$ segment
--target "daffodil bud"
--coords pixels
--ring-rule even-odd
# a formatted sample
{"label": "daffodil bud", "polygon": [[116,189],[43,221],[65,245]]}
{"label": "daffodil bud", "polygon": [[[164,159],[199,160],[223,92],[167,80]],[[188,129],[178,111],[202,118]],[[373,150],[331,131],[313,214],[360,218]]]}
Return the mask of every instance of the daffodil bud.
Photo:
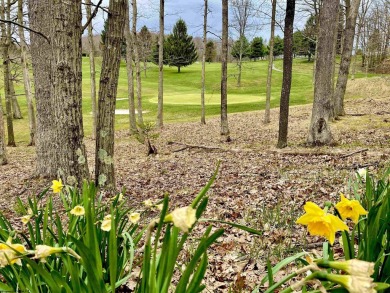
{"label": "daffodil bud", "polygon": [[196,220],[196,210],[189,206],[188,207],[184,207],[176,209],[165,217],[164,222],[173,222],[174,225],[181,230],[186,233],[188,232],[191,227],[192,227]]}

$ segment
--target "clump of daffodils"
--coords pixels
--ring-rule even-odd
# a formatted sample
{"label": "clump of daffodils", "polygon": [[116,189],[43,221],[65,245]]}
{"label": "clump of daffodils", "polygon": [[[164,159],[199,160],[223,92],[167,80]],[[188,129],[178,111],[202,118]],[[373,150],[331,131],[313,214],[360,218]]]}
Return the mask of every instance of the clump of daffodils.
{"label": "clump of daffodils", "polygon": [[25,247],[21,244],[14,244],[12,243],[12,239],[10,236],[7,241],[4,243],[0,243],[0,268],[4,267],[8,265],[16,264],[21,265],[20,255],[26,253],[27,251]]}

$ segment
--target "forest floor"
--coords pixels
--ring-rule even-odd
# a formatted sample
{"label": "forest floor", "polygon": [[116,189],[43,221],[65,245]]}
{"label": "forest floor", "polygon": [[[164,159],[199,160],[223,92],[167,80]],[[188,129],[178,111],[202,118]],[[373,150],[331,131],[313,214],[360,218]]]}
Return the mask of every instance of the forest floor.
{"label": "forest floor", "polygon": [[[302,214],[304,203],[310,200],[322,206],[325,201],[338,202],[340,192],[350,194],[349,182],[354,179],[356,170],[365,166],[374,174],[390,164],[390,77],[381,77],[349,81],[345,105],[347,115],[330,124],[336,145],[312,148],[305,145],[310,119],[311,105],[292,107],[290,111],[288,147],[284,149],[276,149],[278,131],[278,109],[271,110],[272,122],[268,125],[262,124],[264,111],[248,112],[228,115],[232,142],[226,142],[219,136],[220,126],[218,117],[208,119],[206,126],[193,122],[166,125],[158,138],[153,141],[159,155],[146,156],[146,148],[124,131],[116,132],[115,161],[118,187],[126,189],[125,196],[136,209],[142,209],[141,202],[147,199],[161,200],[164,194],[169,193],[172,207],[188,205],[214,172],[218,159],[222,162],[218,177],[211,189],[209,204],[205,217],[236,222],[263,231],[264,235],[259,237],[225,226],[227,232],[209,250],[209,269],[206,280],[207,287],[206,292],[227,292],[230,286],[234,292],[250,292],[266,274],[266,260],[269,256],[273,265],[282,258],[302,250],[321,249],[321,238],[308,236],[305,229],[295,224],[295,220]],[[0,207],[2,212],[15,217],[15,199],[18,195],[23,198],[38,192],[50,184],[50,179],[34,179],[35,156],[33,147],[20,146],[15,148],[8,148],[9,164],[0,168]],[[91,171],[93,164],[94,141],[87,137],[86,141]],[[207,223],[200,223],[194,230],[203,231]],[[186,147],[177,143],[187,144],[195,147]]]}

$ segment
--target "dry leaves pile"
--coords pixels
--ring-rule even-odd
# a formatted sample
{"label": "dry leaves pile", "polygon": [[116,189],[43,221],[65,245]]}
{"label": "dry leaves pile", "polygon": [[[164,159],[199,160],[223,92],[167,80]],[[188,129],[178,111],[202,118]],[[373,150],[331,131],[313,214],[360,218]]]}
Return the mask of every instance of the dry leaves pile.
{"label": "dry leaves pile", "polygon": [[[331,125],[337,145],[332,147],[310,148],[304,146],[310,118],[311,105],[290,108],[289,147],[282,150],[276,149],[278,122],[278,109],[271,111],[272,122],[268,125],[262,125],[264,112],[260,111],[230,115],[229,120],[232,142],[225,142],[220,138],[219,118],[208,119],[206,127],[197,122],[166,125],[159,137],[153,142],[160,154],[147,157],[143,146],[124,132],[117,132],[115,160],[118,188],[126,188],[126,194],[132,205],[139,207],[141,202],[147,199],[160,200],[165,192],[170,193],[171,203],[175,206],[187,205],[207,182],[214,170],[217,160],[222,160],[222,165],[218,178],[212,188],[206,217],[237,222],[264,231],[264,237],[255,237],[227,226],[225,235],[210,250],[210,266],[206,281],[208,292],[227,292],[230,285],[237,292],[249,292],[265,274],[265,260],[269,255],[273,263],[294,252],[315,248],[317,243],[321,244],[321,239],[307,236],[305,230],[294,223],[302,211],[303,204],[310,199],[321,206],[325,200],[338,201],[340,191],[348,194],[348,182],[358,168],[367,167],[374,172],[390,163],[390,82],[388,78],[350,81],[347,95],[361,98],[346,100],[346,115]],[[35,154],[31,147],[8,148],[10,164],[0,167],[0,205],[3,212],[14,215],[12,203],[16,196],[26,197],[49,185],[50,180],[33,179]],[[93,141],[86,138],[90,167],[93,163]],[[206,223],[200,223],[199,229],[206,227]]]}

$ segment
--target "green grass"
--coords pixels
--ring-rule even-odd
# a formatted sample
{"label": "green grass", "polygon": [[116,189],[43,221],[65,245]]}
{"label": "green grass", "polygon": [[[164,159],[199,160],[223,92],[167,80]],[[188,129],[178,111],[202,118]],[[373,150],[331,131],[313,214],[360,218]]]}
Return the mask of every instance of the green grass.
{"label": "green grass", "polygon": [[[165,123],[200,120],[201,64],[197,63],[184,68],[179,74],[176,67],[164,67],[164,119]],[[229,63],[228,68],[228,113],[258,110],[264,109],[265,105],[267,70],[268,61],[244,62],[242,76],[242,86],[238,89],[236,80],[237,68],[235,63]],[[312,72],[313,63],[309,63],[304,59],[294,59],[290,105],[297,105],[311,103],[313,99]],[[144,121],[155,121],[157,113],[158,75],[158,67],[153,64],[148,64],[147,76],[142,75],[142,88],[143,110],[148,112],[144,114]],[[206,65],[206,116],[219,115],[220,111],[219,101],[220,97],[220,73],[221,67],[220,63],[211,63]],[[90,89],[89,58],[83,58],[82,68],[83,72],[83,109],[85,133],[88,137],[92,131],[92,122]],[[28,123],[25,97],[21,95],[18,99],[21,107],[24,119],[14,121],[15,136],[17,144],[24,144],[28,142]],[[125,61],[121,62],[117,101],[117,109],[128,109],[127,92],[127,83],[126,66]],[[280,96],[282,80],[282,72],[273,70],[271,107],[278,107]],[[128,115],[116,115],[116,129],[128,129]],[[22,82],[15,86],[17,95],[23,93]],[[275,60],[275,67],[282,70],[282,60]],[[100,73],[101,59],[97,59],[97,71]],[[365,75],[360,73],[355,77],[361,77]]]}

